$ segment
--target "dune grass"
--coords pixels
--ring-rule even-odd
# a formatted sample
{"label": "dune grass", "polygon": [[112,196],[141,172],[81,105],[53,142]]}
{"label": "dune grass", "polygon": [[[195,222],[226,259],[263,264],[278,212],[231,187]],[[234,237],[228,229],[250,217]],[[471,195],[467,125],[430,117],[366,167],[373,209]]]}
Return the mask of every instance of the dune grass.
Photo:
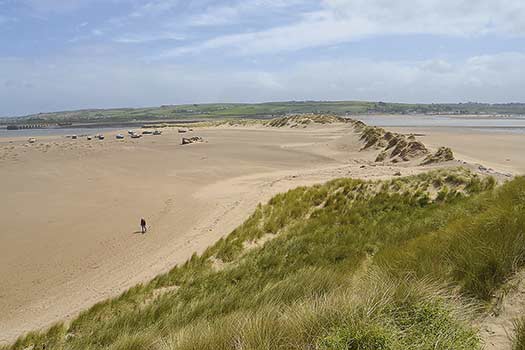
{"label": "dune grass", "polygon": [[515,320],[514,325],[515,325],[513,341],[513,350],[525,350],[525,316],[519,319]]}
{"label": "dune grass", "polygon": [[462,349],[473,349],[479,344],[473,331],[464,328],[459,313],[467,309],[461,308],[442,291],[422,284],[410,284],[373,272],[358,285],[339,288],[325,295],[313,298],[302,299],[286,306],[267,305],[250,312],[235,312],[209,321],[203,320],[183,328],[174,333],[161,348],[168,349],[325,349],[404,349],[431,348],[438,342],[449,348]]}
{"label": "dune grass", "polygon": [[376,258],[377,263],[393,274],[400,276],[427,277],[448,281],[459,287],[464,294],[482,300],[488,301],[499,286],[519,268],[525,264],[525,178],[520,178],[503,186],[493,193],[487,193],[469,201],[476,208],[469,215],[453,222],[442,228],[394,249],[383,250]]}
{"label": "dune grass", "polygon": [[385,181],[368,181],[342,179],[311,187],[301,187],[276,196],[265,205],[259,205],[245,223],[200,255],[145,284],[132,288],[117,298],[99,303],[81,314],[69,325],[57,325],[45,332],[28,334],[6,349],[22,349],[31,345],[56,349],[401,349],[477,349],[480,345],[476,333],[467,322],[474,308],[488,300],[495,289],[524,264],[525,178],[519,178],[494,190],[495,181],[459,168],[431,172],[415,176]]}

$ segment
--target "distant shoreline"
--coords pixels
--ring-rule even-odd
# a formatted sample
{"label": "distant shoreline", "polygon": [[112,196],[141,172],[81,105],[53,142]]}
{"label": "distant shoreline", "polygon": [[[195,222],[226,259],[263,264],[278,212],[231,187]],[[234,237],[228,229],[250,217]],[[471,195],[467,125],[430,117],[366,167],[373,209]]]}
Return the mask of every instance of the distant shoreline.
{"label": "distant shoreline", "polygon": [[[144,121],[115,122],[105,122],[83,123],[72,123],[69,125],[65,125],[51,124],[47,126],[31,128],[26,129],[61,129],[84,128],[109,128],[132,127],[139,127],[145,125],[153,125],[161,123],[164,124],[182,124],[200,122],[205,121],[205,119],[194,119],[190,120],[186,119],[180,120],[173,120],[165,121],[167,120]],[[21,123],[5,124],[0,124],[1,129],[7,129],[7,126],[12,125],[24,125],[30,123],[19,122]],[[21,129],[16,129],[12,131],[23,130]],[[33,124],[38,125],[37,122]]]}
{"label": "distant shoreline", "polygon": [[474,102],[460,103],[397,103],[376,101],[289,101],[254,103],[214,103],[170,105],[130,108],[100,108],[60,111],[5,117],[0,117],[0,124],[16,122],[37,122],[48,123],[79,122],[113,122],[139,120],[164,120],[226,118],[266,118],[281,117],[289,114],[306,113],[323,113],[352,116],[369,114],[410,115],[420,115],[439,116],[443,115],[464,116],[468,115],[487,116],[496,116],[525,115],[525,103],[478,103]]}
{"label": "distant shoreline", "polygon": [[[20,129],[8,130],[13,131],[28,129],[68,129],[81,128],[85,129],[92,128],[127,128],[148,127],[158,125],[175,126],[179,124],[184,124],[204,122],[212,120],[233,119],[244,119],[267,120],[274,118],[274,116],[266,115],[260,115],[256,116],[252,115],[246,116],[225,116],[210,118],[199,118],[161,119],[143,119],[128,121],[106,121],[84,122],[72,122],[65,125],[59,125],[62,123],[52,122],[41,122],[20,120],[17,122],[10,123],[0,122],[0,130],[6,130],[8,126],[20,126]],[[35,127],[22,128],[24,125],[34,125]]]}

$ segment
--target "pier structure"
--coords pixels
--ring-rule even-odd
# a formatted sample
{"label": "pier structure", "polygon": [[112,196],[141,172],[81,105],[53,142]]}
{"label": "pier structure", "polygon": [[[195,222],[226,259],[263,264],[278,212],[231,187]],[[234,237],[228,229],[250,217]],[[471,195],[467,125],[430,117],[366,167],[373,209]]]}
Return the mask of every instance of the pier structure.
{"label": "pier structure", "polygon": [[56,126],[56,124],[38,123],[33,123],[29,124],[17,124],[7,125],[7,130],[12,130],[31,129],[41,129],[48,128],[54,126]]}

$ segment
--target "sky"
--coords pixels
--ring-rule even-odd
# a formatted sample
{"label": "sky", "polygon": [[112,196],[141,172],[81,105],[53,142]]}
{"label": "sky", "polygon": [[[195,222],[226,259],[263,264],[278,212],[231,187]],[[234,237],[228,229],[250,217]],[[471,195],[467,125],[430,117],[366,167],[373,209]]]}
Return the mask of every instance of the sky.
{"label": "sky", "polygon": [[154,106],[169,104],[219,102],[251,102],[301,100],[359,100],[432,103],[449,102],[525,102],[525,0],[243,0],[145,0],[0,0],[0,117],[73,109]]}

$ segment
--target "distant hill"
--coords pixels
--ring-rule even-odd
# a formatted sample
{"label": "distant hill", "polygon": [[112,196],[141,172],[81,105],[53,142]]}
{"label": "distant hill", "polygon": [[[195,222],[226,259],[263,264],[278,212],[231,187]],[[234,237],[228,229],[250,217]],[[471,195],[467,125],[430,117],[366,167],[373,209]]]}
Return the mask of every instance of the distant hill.
{"label": "distant hill", "polygon": [[258,118],[276,116],[280,116],[291,113],[333,113],[343,115],[378,113],[391,114],[456,114],[460,115],[471,114],[525,114],[525,103],[492,104],[476,103],[442,104],[413,104],[357,101],[290,101],[288,102],[273,102],[252,104],[234,103],[167,105],[158,107],[136,108],[92,109],[43,113],[11,118],[0,118],[0,122],[5,123],[28,122],[44,122],[48,123],[69,122],[127,122],[135,120],[141,120],[200,119],[226,117],[243,117]]}

